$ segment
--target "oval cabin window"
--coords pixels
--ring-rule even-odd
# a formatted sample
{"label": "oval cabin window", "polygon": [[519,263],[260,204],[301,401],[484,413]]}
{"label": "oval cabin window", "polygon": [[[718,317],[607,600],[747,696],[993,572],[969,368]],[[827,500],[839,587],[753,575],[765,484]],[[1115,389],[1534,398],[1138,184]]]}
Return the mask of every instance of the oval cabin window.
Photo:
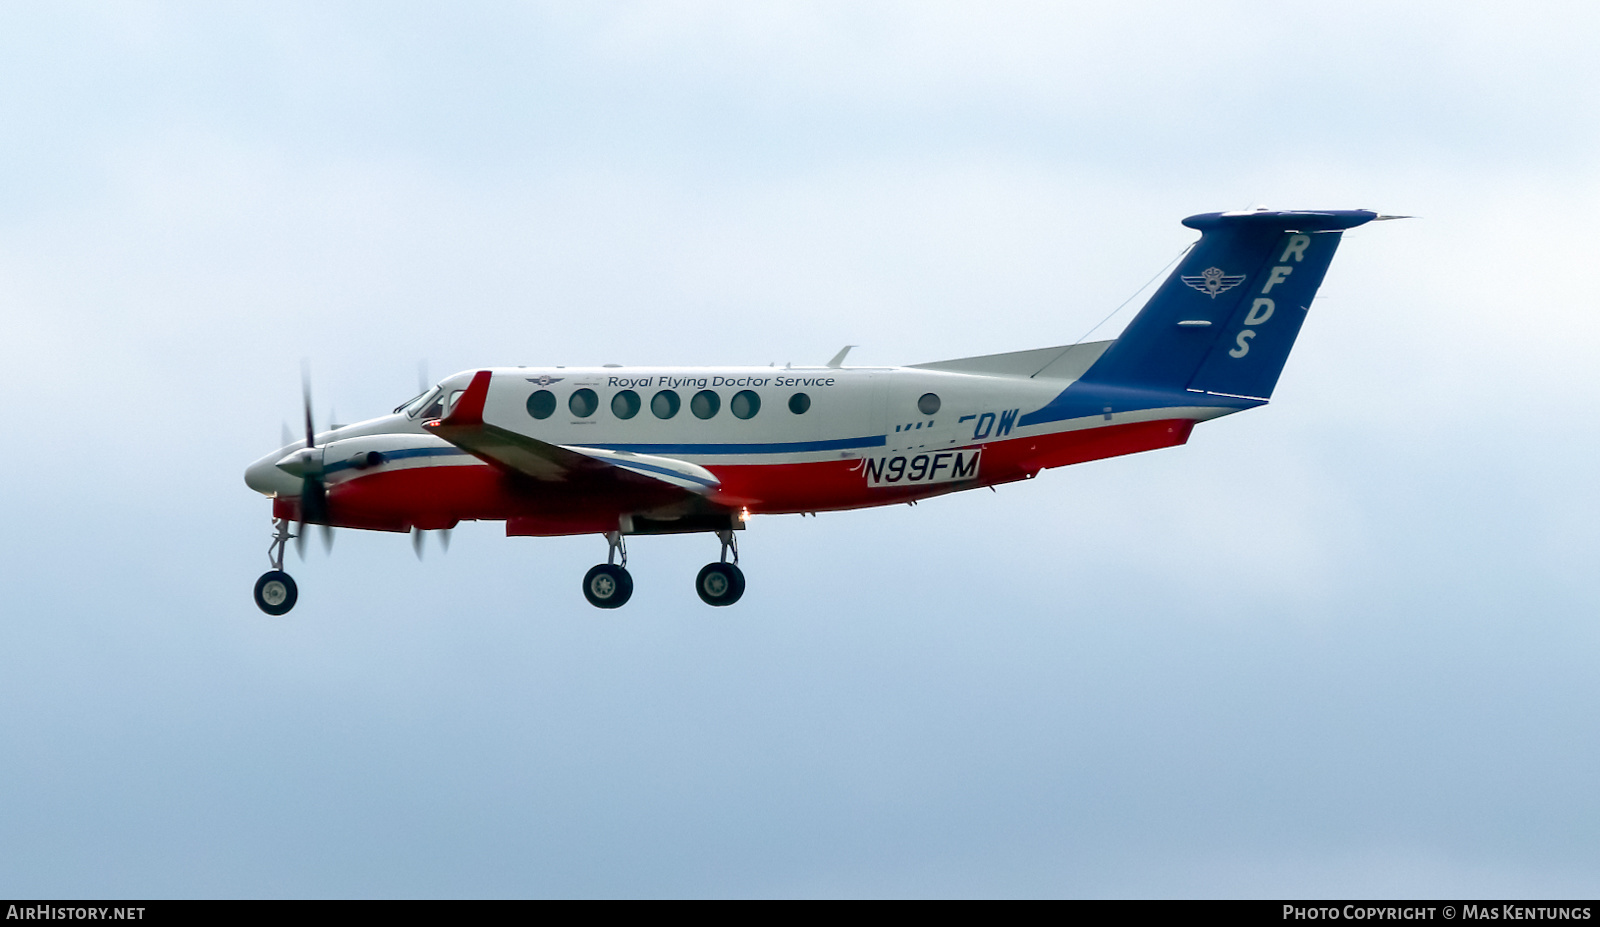
{"label": "oval cabin window", "polygon": [[744,390],[735,394],[730,401],[730,411],[736,418],[747,420],[753,417],[760,411],[760,396],[753,391]]}
{"label": "oval cabin window", "polygon": [[557,403],[555,396],[551,391],[541,389],[531,394],[527,401],[526,406],[528,413],[535,419],[545,419],[552,415],[556,407]]}
{"label": "oval cabin window", "polygon": [[654,395],[651,402],[651,411],[658,419],[671,419],[678,413],[681,403],[679,396],[674,390],[662,390]]}
{"label": "oval cabin window", "polygon": [[630,390],[624,390],[614,395],[611,401],[611,408],[614,415],[620,419],[631,419],[641,410],[641,400],[637,392]]}
{"label": "oval cabin window", "polygon": [[696,417],[704,420],[714,417],[720,409],[721,404],[719,395],[711,390],[703,390],[696,393],[691,400],[691,411]]}
{"label": "oval cabin window", "polygon": [[598,397],[593,389],[584,388],[574,391],[569,400],[569,409],[576,418],[588,418],[592,416],[598,407]]}

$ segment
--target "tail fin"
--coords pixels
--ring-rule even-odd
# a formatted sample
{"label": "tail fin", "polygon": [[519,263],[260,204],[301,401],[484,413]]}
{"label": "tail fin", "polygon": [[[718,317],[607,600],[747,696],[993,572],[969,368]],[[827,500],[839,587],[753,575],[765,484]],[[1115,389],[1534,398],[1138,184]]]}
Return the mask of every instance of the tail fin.
{"label": "tail fin", "polygon": [[1083,381],[1106,386],[1186,390],[1265,400],[1270,396],[1311,303],[1338,246],[1343,231],[1376,219],[1378,214],[1363,210],[1317,211],[1260,211],[1241,213],[1211,213],[1188,217],[1182,224],[1201,231],[1202,238],[1102,357],[1083,376]]}

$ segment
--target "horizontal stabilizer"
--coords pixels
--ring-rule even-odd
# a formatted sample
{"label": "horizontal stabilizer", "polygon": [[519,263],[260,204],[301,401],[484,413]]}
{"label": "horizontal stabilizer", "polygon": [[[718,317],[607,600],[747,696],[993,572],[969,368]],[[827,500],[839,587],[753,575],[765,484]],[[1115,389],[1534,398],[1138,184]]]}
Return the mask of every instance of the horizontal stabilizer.
{"label": "horizontal stabilizer", "polygon": [[955,359],[911,365],[911,368],[960,373],[1044,379],[1076,379],[1092,366],[1114,341],[1101,341]]}

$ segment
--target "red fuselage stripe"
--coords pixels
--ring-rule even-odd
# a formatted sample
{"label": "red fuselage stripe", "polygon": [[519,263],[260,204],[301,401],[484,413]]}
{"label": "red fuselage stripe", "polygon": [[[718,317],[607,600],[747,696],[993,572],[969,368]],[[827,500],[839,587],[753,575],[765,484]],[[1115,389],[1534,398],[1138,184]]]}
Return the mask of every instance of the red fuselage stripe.
{"label": "red fuselage stripe", "polygon": [[[580,534],[615,530],[620,515],[649,510],[676,498],[669,486],[656,493],[648,487],[618,488],[615,483],[590,486],[580,482],[534,482],[485,464],[459,464],[375,470],[329,487],[330,520],[343,527],[399,531],[448,527],[461,520],[506,520],[512,534]],[[722,483],[717,497],[735,501],[753,514],[831,511],[898,503],[941,494],[1026,479],[1044,469],[1184,444],[1195,422],[1188,419],[1171,419],[1061,432],[981,444],[981,466],[976,479],[948,482],[870,486],[862,458],[803,463],[706,465]],[[280,496],[274,503],[274,516],[298,520],[298,499]]]}

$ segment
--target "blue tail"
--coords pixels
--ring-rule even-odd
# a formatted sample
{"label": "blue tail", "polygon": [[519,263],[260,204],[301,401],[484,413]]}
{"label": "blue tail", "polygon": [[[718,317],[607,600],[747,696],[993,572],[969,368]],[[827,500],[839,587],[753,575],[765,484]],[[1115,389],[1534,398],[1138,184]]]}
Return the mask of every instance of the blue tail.
{"label": "blue tail", "polygon": [[1188,217],[1182,224],[1202,231],[1201,240],[1096,364],[1085,374],[1084,379],[1108,384],[1195,390],[1264,399],[1269,398],[1310,305],[1339,244],[1343,230],[1364,224],[1377,216],[1372,211],[1211,213]]}
{"label": "blue tail", "polygon": [[1378,214],[1364,210],[1312,211],[1261,211],[1241,213],[1210,213],[1187,217],[1182,224],[1201,231],[1202,237],[1115,342],[1080,379],[1045,407],[1022,417],[1019,425],[1174,404],[1174,395],[1201,393],[1251,406],[1269,399],[1312,301],[1339,244],[1343,231],[1373,220]]}

